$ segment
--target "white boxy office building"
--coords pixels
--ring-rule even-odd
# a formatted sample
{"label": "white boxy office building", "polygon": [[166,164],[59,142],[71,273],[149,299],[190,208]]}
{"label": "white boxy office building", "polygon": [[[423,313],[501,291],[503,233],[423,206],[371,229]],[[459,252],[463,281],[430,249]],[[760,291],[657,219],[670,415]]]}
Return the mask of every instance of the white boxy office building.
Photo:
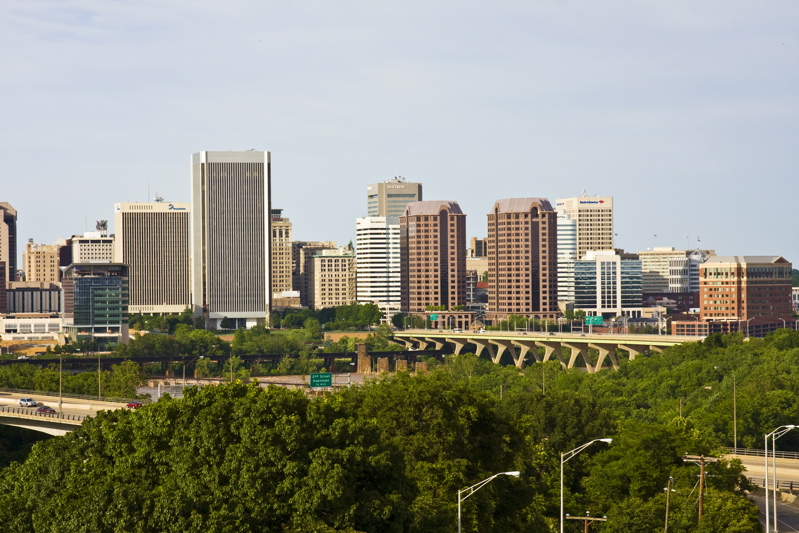
{"label": "white boxy office building", "polygon": [[234,320],[234,327],[248,328],[260,324],[268,324],[271,300],[271,172],[269,151],[204,151],[191,155],[192,304],[194,315],[204,317],[208,327],[218,328],[225,317]]}

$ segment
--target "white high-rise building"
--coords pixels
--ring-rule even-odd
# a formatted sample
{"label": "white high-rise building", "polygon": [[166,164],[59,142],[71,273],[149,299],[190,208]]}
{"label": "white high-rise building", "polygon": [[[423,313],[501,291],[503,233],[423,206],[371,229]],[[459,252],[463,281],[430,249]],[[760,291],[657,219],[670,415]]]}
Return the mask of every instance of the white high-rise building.
{"label": "white high-rise building", "polygon": [[613,212],[613,197],[595,197],[587,196],[584,191],[583,196],[577,197],[557,199],[555,209],[565,214],[576,223],[577,259],[582,259],[588,251],[609,250],[614,249]]}
{"label": "white high-rise building", "polygon": [[399,217],[365,217],[356,219],[356,257],[357,301],[362,304],[375,303],[384,314],[386,320],[390,320],[393,315],[399,313],[401,309],[400,229]]}
{"label": "white high-rise building", "polygon": [[575,296],[574,271],[575,261],[578,259],[577,254],[577,222],[563,211],[557,211],[557,257],[558,279],[558,299],[559,305],[574,302]]}
{"label": "white high-rise building", "polygon": [[145,202],[141,203],[115,203],[115,248],[114,255],[118,262],[129,265],[129,313],[156,314],[182,313],[191,303],[190,262],[190,203]]}
{"label": "white high-rise building", "polygon": [[271,300],[271,173],[269,152],[251,150],[247,151],[205,151],[193,154],[191,158],[192,304],[194,315],[204,317],[209,327],[217,328],[223,318],[234,320],[234,327],[250,327],[268,322]]}

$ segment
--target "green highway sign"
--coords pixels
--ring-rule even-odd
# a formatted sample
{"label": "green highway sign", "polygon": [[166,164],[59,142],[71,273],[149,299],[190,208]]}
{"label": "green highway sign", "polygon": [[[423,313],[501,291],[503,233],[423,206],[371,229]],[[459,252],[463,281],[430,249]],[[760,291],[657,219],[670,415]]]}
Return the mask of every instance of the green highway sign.
{"label": "green highway sign", "polygon": [[431,321],[436,321],[438,318],[438,314],[434,313],[432,315],[431,313],[429,317]]}
{"label": "green highway sign", "polygon": [[332,387],[332,373],[310,373],[310,388],[328,388]]}
{"label": "green highway sign", "polygon": [[587,316],[585,320],[585,324],[588,325],[599,325],[599,326],[603,325],[603,317],[601,316]]}

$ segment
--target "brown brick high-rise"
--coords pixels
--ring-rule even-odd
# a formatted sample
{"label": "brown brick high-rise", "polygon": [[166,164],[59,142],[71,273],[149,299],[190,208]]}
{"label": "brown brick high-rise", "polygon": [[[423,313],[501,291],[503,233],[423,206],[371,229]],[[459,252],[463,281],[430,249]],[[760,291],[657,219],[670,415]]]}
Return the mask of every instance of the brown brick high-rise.
{"label": "brown brick high-rise", "polygon": [[541,198],[516,198],[497,201],[488,217],[487,254],[488,258],[489,294],[487,319],[492,322],[505,319],[510,314],[552,319],[558,315],[557,281],[557,214],[548,200]]}
{"label": "brown brick high-rise", "polygon": [[465,216],[456,202],[444,201],[423,201],[410,203],[400,218],[400,238],[402,305],[403,312],[422,313],[430,306],[442,306],[451,311],[457,306],[466,306],[466,235]]}

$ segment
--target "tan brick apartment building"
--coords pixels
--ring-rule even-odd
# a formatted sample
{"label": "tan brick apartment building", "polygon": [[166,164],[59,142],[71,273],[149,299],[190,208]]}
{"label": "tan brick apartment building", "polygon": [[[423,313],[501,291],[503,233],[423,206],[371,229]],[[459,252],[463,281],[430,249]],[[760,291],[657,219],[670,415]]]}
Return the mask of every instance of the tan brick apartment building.
{"label": "tan brick apartment building", "polygon": [[504,319],[511,314],[542,318],[555,318],[558,314],[557,279],[557,214],[548,200],[541,198],[516,198],[497,201],[488,216],[488,230],[487,247],[489,288],[487,320],[492,323]]}
{"label": "tan brick apartment building", "polygon": [[[400,221],[400,240],[402,307],[403,312],[415,314],[429,314],[431,307],[443,306],[447,311],[455,311],[466,304],[466,230],[465,217],[456,201],[423,201],[408,204]],[[452,319],[457,327],[468,327],[469,320],[465,313]],[[437,313],[448,317],[447,313]]]}

